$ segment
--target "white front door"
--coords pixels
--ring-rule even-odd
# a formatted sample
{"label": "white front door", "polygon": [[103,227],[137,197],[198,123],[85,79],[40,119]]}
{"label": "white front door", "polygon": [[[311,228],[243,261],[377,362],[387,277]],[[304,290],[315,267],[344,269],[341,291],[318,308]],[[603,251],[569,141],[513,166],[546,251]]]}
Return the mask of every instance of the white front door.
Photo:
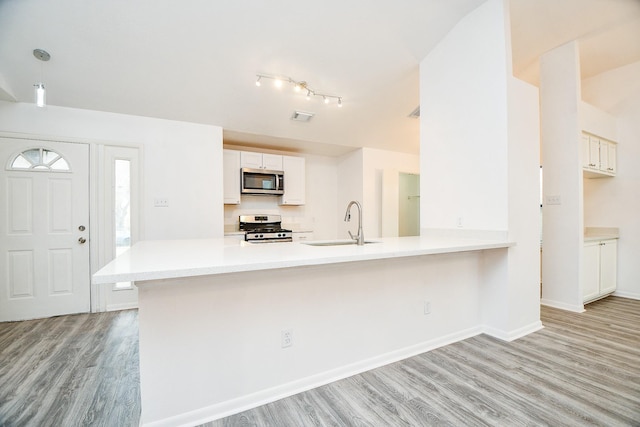
{"label": "white front door", "polygon": [[89,148],[87,144],[68,143],[0,137],[0,321],[12,321],[90,311],[89,213]]}

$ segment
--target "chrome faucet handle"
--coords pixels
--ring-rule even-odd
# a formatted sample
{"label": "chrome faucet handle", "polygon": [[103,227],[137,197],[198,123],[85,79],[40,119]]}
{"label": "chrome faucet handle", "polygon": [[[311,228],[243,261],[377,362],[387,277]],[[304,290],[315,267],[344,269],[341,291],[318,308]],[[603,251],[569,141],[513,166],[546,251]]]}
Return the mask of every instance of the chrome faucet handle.
{"label": "chrome faucet handle", "polygon": [[350,237],[352,240],[356,240],[356,242],[359,238],[358,234],[357,236],[352,236],[354,235],[350,232],[352,231],[348,231],[348,233]]}

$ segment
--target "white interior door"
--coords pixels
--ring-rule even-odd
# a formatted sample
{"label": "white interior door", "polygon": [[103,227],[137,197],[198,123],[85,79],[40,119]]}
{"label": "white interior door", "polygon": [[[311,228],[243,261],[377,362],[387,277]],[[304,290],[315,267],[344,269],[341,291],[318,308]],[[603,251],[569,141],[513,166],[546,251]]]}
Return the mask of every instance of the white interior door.
{"label": "white interior door", "polygon": [[82,144],[9,138],[0,138],[0,265],[0,321],[19,320],[90,311],[89,215],[89,146]]}

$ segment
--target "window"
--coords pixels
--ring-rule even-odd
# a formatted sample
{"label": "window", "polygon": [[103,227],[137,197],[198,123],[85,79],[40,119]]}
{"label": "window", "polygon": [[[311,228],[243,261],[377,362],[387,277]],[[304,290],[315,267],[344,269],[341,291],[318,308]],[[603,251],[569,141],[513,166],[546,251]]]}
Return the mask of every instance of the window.
{"label": "window", "polygon": [[69,172],[70,168],[69,163],[58,152],[44,148],[33,148],[24,151],[15,156],[9,164],[9,170],[20,170],[54,172]]}
{"label": "window", "polygon": [[[115,253],[116,257],[131,247],[131,183],[130,179],[131,171],[131,164],[130,160],[115,159],[114,164],[114,213],[115,235]],[[119,282],[115,284],[114,288],[119,290],[132,288],[131,282]]]}

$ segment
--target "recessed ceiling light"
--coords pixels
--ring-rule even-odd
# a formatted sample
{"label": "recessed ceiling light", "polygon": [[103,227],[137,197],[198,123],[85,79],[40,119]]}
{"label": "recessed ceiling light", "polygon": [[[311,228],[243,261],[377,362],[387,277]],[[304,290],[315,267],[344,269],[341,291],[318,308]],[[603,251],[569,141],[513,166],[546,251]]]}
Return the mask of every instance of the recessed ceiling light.
{"label": "recessed ceiling light", "polygon": [[298,111],[294,111],[292,115],[291,119],[295,121],[306,122],[310,121],[313,117],[314,113]]}

